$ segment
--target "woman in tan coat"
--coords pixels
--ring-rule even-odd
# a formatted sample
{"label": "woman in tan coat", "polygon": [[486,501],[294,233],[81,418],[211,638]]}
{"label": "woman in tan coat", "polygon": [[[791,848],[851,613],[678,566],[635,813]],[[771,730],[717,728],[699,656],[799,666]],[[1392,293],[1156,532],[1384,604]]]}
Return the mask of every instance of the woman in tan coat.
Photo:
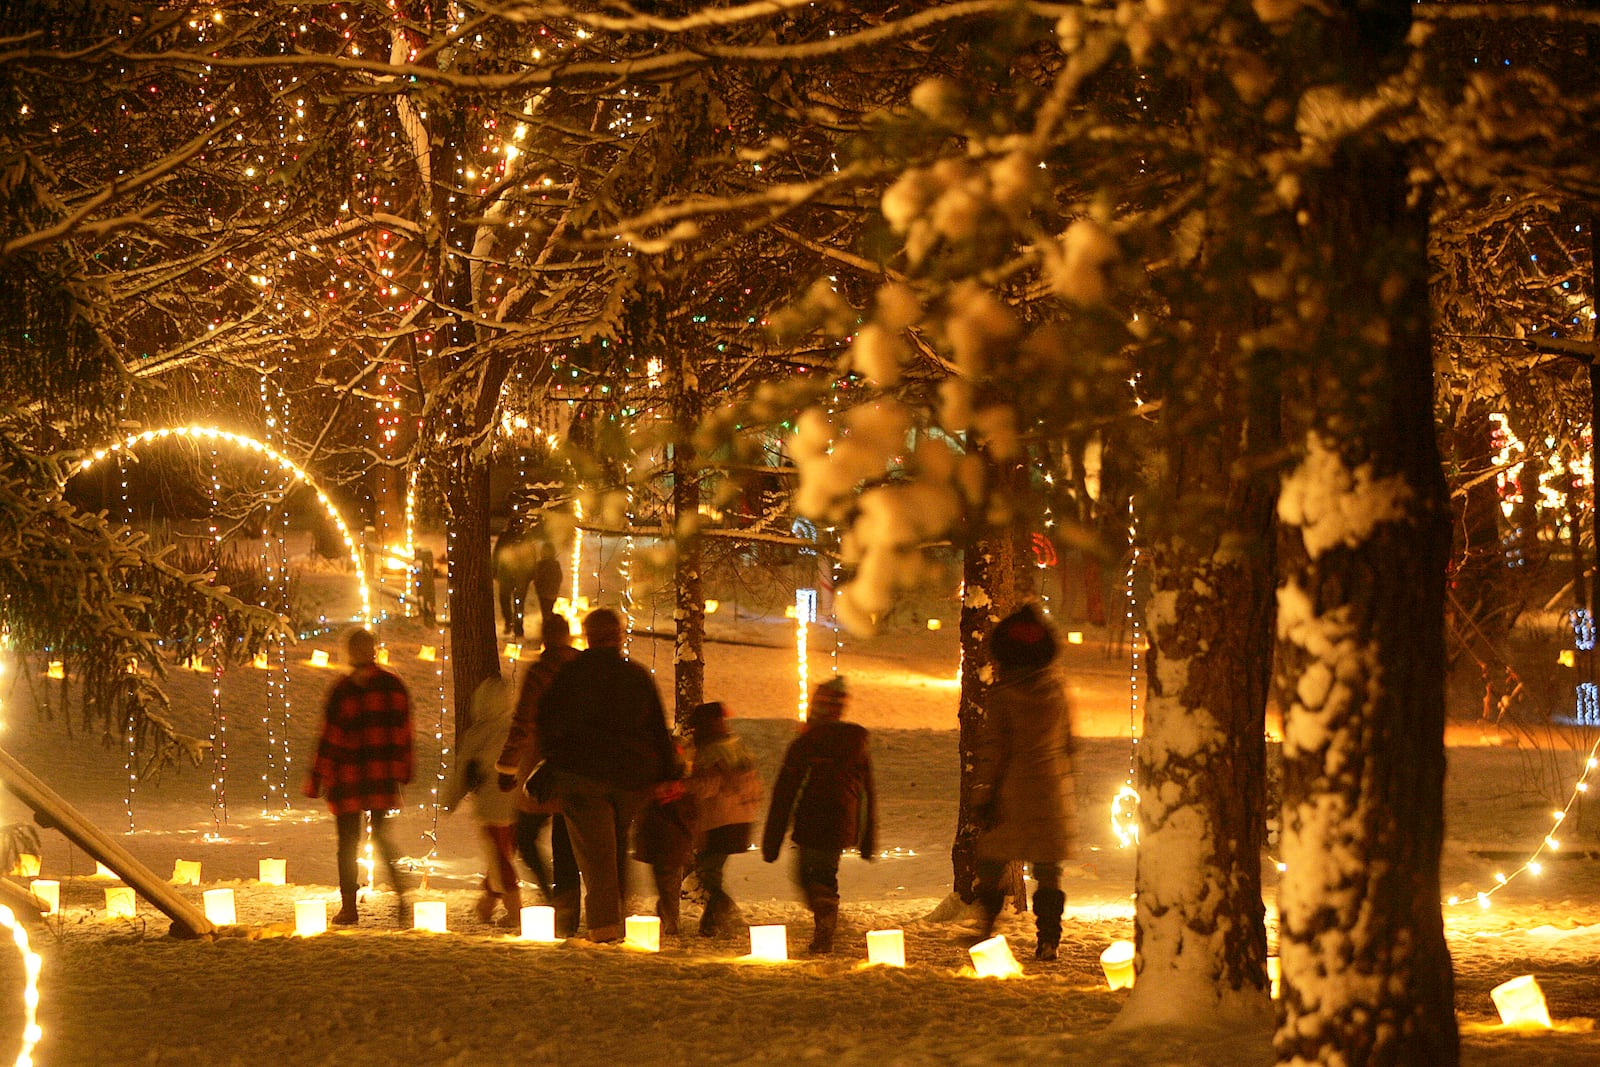
{"label": "woman in tan coat", "polygon": [[974,805],[979,825],[977,879],[978,898],[985,911],[984,936],[988,936],[1004,901],[1000,882],[1007,863],[1027,860],[1038,885],[1032,902],[1038,931],[1036,959],[1057,959],[1065,897],[1060,887],[1063,862],[1073,856],[1075,833],[1075,790],[1070,710],[1060,677],[1052,667],[1056,652],[1055,641],[1044,621],[1030,605],[999,622],[991,636],[991,646],[999,673],[998,682],[989,690],[985,723],[975,751]]}

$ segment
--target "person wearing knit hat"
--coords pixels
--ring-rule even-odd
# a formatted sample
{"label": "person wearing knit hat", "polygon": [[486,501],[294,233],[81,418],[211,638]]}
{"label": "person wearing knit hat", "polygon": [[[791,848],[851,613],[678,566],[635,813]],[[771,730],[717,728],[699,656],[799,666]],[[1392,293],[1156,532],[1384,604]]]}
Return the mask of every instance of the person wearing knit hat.
{"label": "person wearing knit hat", "polygon": [[1038,885],[1033,900],[1037,929],[1036,959],[1057,959],[1065,899],[1061,886],[1062,863],[1073,855],[1075,832],[1075,790],[1070,709],[1060,677],[1051,668],[1058,648],[1048,625],[1031,604],[999,621],[989,642],[998,670],[998,682],[987,691],[984,722],[975,745],[971,811],[979,829],[977,840],[977,894],[984,911],[981,934],[988,938],[1004,901],[1001,879],[1009,861],[1028,861]]}
{"label": "person wearing knit hat", "polygon": [[838,871],[842,850],[856,846],[864,860],[875,860],[876,834],[876,802],[866,730],[859,725],[842,721],[847,696],[843,678],[835,678],[818,686],[811,701],[808,721],[787,749],[771,798],[762,841],[763,860],[775,863],[792,820],[792,838],[797,848],[796,879],[814,916],[814,935],[808,950],[815,954],[831,953],[837,922],[839,903]]}
{"label": "person wearing knit hat", "polygon": [[837,718],[842,716],[848,696],[845,680],[842,676],[836,676],[816,687],[808,706],[808,714],[810,718]]}
{"label": "person wearing knit hat", "polygon": [[709,896],[700,920],[699,933],[708,937],[732,933],[741,928],[740,910],[725,889],[724,869],[729,856],[745,853],[750,843],[752,825],[760,810],[762,784],[755,758],[727,726],[728,712],[720,701],[699,704],[688,716],[687,725],[693,745],[688,791],[696,798],[696,841],[694,861],[697,878]]}

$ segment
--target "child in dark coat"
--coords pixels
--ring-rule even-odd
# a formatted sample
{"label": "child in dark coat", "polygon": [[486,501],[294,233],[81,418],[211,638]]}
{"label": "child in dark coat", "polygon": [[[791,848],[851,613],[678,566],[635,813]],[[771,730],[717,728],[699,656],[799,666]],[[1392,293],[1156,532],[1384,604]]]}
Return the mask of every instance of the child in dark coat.
{"label": "child in dark coat", "polygon": [[651,801],[640,814],[635,831],[634,859],[651,866],[658,897],[655,911],[660,920],[662,935],[676,935],[679,929],[683,875],[694,854],[695,798],[690,794],[682,780],[671,780],[657,786]]}
{"label": "child in dark coat", "polygon": [[876,804],[866,730],[858,725],[841,721],[847,696],[843,679],[836,677],[817,688],[810,705],[810,716],[799,736],[790,744],[772,794],[761,849],[766,862],[776,862],[792,817],[794,842],[798,848],[796,876],[814,918],[814,935],[808,950],[816,954],[831,953],[839,908],[838,869],[842,850],[856,846],[864,860],[876,859]]}
{"label": "child in dark coat", "polygon": [[751,825],[759,813],[762,786],[755,760],[741,741],[728,730],[726,708],[719,702],[708,702],[695,708],[687,721],[694,747],[688,787],[697,804],[695,871],[700,884],[709,894],[698,930],[702,936],[714,936],[731,932],[738,916],[737,906],[724,889],[724,867],[729,856],[749,849]]}

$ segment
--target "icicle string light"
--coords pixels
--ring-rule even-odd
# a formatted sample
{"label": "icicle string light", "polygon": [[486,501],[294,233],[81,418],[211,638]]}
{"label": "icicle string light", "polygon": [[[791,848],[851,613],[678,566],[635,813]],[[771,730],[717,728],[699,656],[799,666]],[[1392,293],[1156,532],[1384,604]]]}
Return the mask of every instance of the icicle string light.
{"label": "icicle string light", "polygon": [[808,624],[816,619],[817,591],[813,588],[796,589],[795,597],[797,670],[798,689],[797,716],[800,721],[806,721],[809,712],[808,639]]}
{"label": "icicle string light", "polygon": [[255,438],[208,426],[189,425],[144,431],[104,448],[98,449],[80,462],[74,473],[83,473],[108,457],[146,443],[172,438],[225,442],[259,454],[273,461],[284,471],[311,488],[339,531],[356,570],[361,606],[361,621],[370,628],[373,620],[371,596],[365,567],[357,540],[331,500],[306,470],[281,453]]}
{"label": "icicle string light", "polygon": [[[131,833],[135,831],[134,801],[137,790],[138,772],[138,759],[134,718],[131,707],[125,714],[124,727],[125,792],[124,801],[127,832]],[[128,469],[123,457],[117,456],[117,465],[122,521],[127,528],[133,526],[133,513],[129,492]],[[124,391],[119,398],[119,415],[125,416],[127,395]],[[137,662],[130,659],[129,668],[130,673],[137,670]]]}
{"label": "icicle string light", "polygon": [[574,500],[574,531],[571,564],[571,586],[570,603],[577,606],[580,602],[580,583],[582,551],[584,534],[582,529],[583,509],[581,497]]}
{"label": "icicle string light", "polygon": [[1135,785],[1140,714],[1140,668],[1142,635],[1137,606],[1135,580],[1140,553],[1137,537],[1137,522],[1133,504],[1130,500],[1127,533],[1131,549],[1130,560],[1125,577],[1126,613],[1131,639],[1131,651],[1129,685],[1129,720],[1130,756],[1128,776],[1113,798],[1110,808],[1111,826],[1121,848],[1136,845],[1138,841],[1138,809],[1139,797]]}
{"label": "icicle string light", "polygon": [[[218,836],[228,820],[227,773],[227,712],[222,700],[222,685],[224,670],[222,619],[220,612],[213,611],[209,620],[209,663],[211,678],[212,729],[211,733],[213,830]],[[221,495],[218,456],[214,440],[209,451],[211,473],[208,518],[210,549],[211,584],[215,584],[217,573],[221,565],[223,541],[216,517]]]}

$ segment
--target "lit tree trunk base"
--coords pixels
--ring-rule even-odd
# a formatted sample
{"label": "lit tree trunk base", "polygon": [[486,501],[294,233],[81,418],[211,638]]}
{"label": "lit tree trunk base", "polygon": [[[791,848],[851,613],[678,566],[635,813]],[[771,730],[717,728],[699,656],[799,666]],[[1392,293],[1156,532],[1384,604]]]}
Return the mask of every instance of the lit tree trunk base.
{"label": "lit tree trunk base", "polygon": [[[1265,912],[1261,884],[1265,783],[1264,717],[1271,648],[1271,553],[1263,560],[1182,560],[1189,565],[1158,571],[1151,629],[1159,655],[1150,661],[1161,686],[1148,697],[1138,759],[1140,838],[1136,884],[1137,982],[1116,1023],[1119,1028],[1227,1020],[1269,1028],[1273,1014],[1267,993]],[[1151,553],[1175,563],[1178,554],[1170,544]]]}

